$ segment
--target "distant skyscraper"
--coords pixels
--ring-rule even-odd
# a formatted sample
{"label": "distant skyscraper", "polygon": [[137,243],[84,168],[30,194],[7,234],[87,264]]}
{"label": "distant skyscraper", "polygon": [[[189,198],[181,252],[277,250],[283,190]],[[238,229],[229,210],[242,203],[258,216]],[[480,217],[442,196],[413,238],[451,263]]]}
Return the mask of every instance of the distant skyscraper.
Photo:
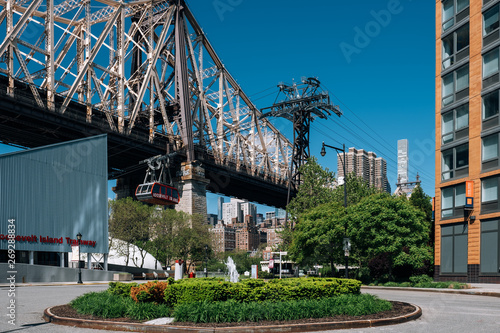
{"label": "distant skyscraper", "polygon": [[[362,149],[356,149],[352,147],[346,153],[346,173],[353,173],[357,176],[360,177],[371,185],[390,193],[390,185],[387,179],[387,165],[385,159],[379,157],[373,152],[368,152]],[[337,173],[339,178],[344,176],[342,162],[343,154],[338,154],[337,159],[338,172]]]}
{"label": "distant skyscraper", "polygon": [[405,183],[409,181],[408,172],[408,140],[406,139],[400,139],[402,140],[398,140],[398,175],[397,179],[398,183]]}
{"label": "distant skyscraper", "polygon": [[218,211],[218,220],[222,220],[223,218],[223,211],[224,197],[219,197],[218,200],[218,205],[217,203]]}
{"label": "distant skyscraper", "polygon": [[252,220],[256,222],[257,216],[257,210],[256,205],[245,200],[238,199],[232,198],[230,202],[221,204],[223,208],[222,211],[222,220],[224,220],[224,224],[231,224],[232,219],[236,218],[240,223],[244,221],[245,216],[249,215],[252,216]]}
{"label": "distant skyscraper", "polygon": [[279,208],[275,208],[275,217],[278,218],[285,218],[286,216],[286,211],[283,209]]}

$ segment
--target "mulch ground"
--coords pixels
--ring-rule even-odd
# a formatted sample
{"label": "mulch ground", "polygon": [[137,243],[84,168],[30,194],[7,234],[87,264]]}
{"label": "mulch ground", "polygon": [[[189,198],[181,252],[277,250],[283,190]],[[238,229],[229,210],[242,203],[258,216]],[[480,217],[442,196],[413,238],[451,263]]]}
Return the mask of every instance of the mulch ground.
{"label": "mulch ground", "polygon": [[[327,322],[334,322],[359,320],[376,319],[391,318],[409,314],[416,310],[414,306],[403,302],[391,301],[393,307],[391,310],[385,311],[375,314],[359,316],[350,316],[344,315],[320,318],[309,318],[297,320],[285,321],[269,321],[249,322],[227,323],[201,323],[183,322],[175,323],[175,325],[184,326],[209,327],[221,327],[244,326],[257,326],[280,325],[301,324],[305,324]],[[103,318],[87,315],[78,314],[70,305],[60,305],[52,308],[51,312],[56,316],[92,320],[101,320],[119,322],[125,322],[140,323],[143,321],[139,321],[128,318]]]}

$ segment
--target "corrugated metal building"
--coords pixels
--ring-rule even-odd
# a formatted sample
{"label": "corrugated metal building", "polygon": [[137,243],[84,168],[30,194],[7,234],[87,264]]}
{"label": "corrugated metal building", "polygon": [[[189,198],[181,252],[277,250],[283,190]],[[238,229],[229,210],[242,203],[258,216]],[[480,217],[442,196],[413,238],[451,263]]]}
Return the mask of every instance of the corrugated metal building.
{"label": "corrugated metal building", "polygon": [[55,265],[68,265],[63,253],[71,252],[71,245],[76,245],[76,235],[80,232],[82,236],[81,253],[108,253],[107,169],[107,135],[98,136],[19,152],[0,155],[0,262],[6,262],[9,235],[15,234],[16,262]]}

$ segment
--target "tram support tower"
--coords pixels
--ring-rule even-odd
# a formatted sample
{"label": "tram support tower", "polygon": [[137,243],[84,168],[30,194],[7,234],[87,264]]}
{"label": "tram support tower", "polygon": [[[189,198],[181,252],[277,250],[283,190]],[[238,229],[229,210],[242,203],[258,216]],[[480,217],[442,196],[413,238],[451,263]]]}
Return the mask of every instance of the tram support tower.
{"label": "tram support tower", "polygon": [[279,91],[276,101],[281,93],[285,96],[284,100],[262,110],[263,114],[260,118],[269,117],[283,117],[293,122],[293,146],[292,163],[290,164],[287,205],[290,200],[291,193],[296,193],[300,184],[302,183],[302,176],[299,170],[302,165],[306,163],[310,155],[309,141],[310,135],[310,123],[317,117],[324,119],[331,115],[331,111],[340,117],[342,114],[338,106],[333,105],[330,100],[329,93],[321,89],[320,82],[317,78],[308,77],[310,78],[302,78],[301,83],[289,85],[282,83],[278,85]]}

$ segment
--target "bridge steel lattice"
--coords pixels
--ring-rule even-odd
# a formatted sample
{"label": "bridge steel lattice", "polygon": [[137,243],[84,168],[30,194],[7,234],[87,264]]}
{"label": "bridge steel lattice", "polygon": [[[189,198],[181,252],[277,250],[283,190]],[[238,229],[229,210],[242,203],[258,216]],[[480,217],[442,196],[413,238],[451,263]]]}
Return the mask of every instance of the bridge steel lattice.
{"label": "bridge steel lattice", "polygon": [[242,170],[250,175],[264,175],[271,183],[286,184],[293,146],[260,112],[226,69],[188,7],[184,0],[139,0],[135,1],[91,0],[0,0],[0,32],[0,75],[6,78],[6,95],[16,97],[16,82],[21,82],[28,88],[40,110],[64,115],[75,101],[86,108],[86,123],[92,123],[96,118],[105,119],[106,130],[123,135],[133,135],[134,131],[147,129],[149,143],[166,142],[170,152],[178,151],[188,164],[197,159],[196,151],[201,150],[212,158],[216,165]]}

